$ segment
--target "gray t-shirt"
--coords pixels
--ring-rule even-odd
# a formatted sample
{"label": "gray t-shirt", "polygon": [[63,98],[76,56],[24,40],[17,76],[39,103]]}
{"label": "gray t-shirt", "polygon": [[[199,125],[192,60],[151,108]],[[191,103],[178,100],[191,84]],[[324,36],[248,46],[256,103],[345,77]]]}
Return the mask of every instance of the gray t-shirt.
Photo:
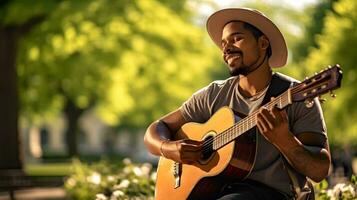
{"label": "gray t-shirt", "polygon": [[[193,94],[181,107],[181,112],[186,121],[193,122],[197,122],[201,123],[205,122],[218,110],[224,106],[228,106],[233,110],[248,115],[252,112],[260,107],[266,92],[267,88],[255,97],[247,98],[240,94],[238,86],[239,77],[232,77],[222,81],[215,81]],[[259,132],[257,135],[257,149],[255,162],[252,171],[247,178],[258,181],[285,193],[291,195],[290,181],[287,173],[283,167],[283,162],[281,158],[280,153],[277,148],[266,140]],[[326,130],[321,107],[318,100],[314,99],[314,106],[308,109],[303,102],[295,102],[287,108],[287,112],[289,121],[289,130],[295,135],[305,132],[310,132],[314,134],[322,134],[326,137]],[[301,174],[295,173],[302,184],[304,178]],[[280,74],[280,75],[292,80],[291,78]]]}

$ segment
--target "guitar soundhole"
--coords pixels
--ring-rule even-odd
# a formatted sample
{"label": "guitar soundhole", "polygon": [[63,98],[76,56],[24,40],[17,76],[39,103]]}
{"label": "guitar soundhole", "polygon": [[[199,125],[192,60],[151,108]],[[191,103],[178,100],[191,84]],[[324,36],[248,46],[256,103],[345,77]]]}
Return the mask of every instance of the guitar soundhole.
{"label": "guitar soundhole", "polygon": [[200,160],[199,159],[199,163],[204,164],[208,162],[214,154],[216,152],[213,149],[213,140],[214,136],[213,134],[208,134],[203,140],[204,142],[204,146],[202,152],[202,156]]}

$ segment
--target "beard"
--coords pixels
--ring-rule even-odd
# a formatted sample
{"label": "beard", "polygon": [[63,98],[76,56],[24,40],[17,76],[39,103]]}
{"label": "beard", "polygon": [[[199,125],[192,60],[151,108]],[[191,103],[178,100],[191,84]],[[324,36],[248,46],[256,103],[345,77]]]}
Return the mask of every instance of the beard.
{"label": "beard", "polygon": [[[259,60],[260,56],[251,64],[249,65],[245,64],[244,60],[244,56],[242,52],[241,54],[241,61],[240,66],[234,67],[228,67],[230,75],[233,76],[237,76],[241,75],[246,76],[250,73],[254,71],[259,68],[265,59],[262,60],[260,64],[257,65],[257,64]],[[227,61],[226,63],[229,65]]]}
{"label": "beard", "polygon": [[249,69],[250,67],[242,63],[240,67],[236,68],[229,68],[229,74],[232,76],[236,76],[241,75],[245,76],[249,74],[252,71]]}
{"label": "beard", "polygon": [[239,50],[236,50],[232,51],[228,54],[239,54],[241,60],[239,66],[234,66],[230,67],[228,60],[224,59],[225,62],[228,66],[229,73],[231,76],[235,76],[242,75],[246,74],[249,70],[248,71],[249,66],[245,64],[244,63],[243,59],[244,57],[243,52]]}

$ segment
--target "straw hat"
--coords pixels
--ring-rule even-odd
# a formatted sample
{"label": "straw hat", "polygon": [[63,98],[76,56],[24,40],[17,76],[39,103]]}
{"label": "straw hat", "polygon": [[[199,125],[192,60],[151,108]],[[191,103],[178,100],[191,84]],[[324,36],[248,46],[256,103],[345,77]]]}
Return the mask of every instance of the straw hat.
{"label": "straw hat", "polygon": [[285,40],[282,34],[275,24],[262,13],[256,10],[251,9],[247,8],[230,8],[226,9],[220,10],[211,15],[208,19],[206,25],[207,31],[211,38],[218,47],[221,48],[222,32],[224,27],[228,22],[233,21],[241,21],[246,22],[254,26],[260,30],[269,40],[272,52],[272,54],[269,59],[269,65],[272,67],[281,67],[285,65],[287,61],[288,52]]}

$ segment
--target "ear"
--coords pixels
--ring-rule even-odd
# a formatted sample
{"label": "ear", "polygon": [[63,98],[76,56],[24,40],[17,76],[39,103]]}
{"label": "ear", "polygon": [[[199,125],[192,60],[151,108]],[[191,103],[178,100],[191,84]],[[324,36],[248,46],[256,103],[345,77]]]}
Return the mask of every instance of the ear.
{"label": "ear", "polygon": [[259,47],[263,50],[267,50],[268,46],[269,48],[270,43],[268,39],[265,35],[263,35],[259,37],[258,41]]}

